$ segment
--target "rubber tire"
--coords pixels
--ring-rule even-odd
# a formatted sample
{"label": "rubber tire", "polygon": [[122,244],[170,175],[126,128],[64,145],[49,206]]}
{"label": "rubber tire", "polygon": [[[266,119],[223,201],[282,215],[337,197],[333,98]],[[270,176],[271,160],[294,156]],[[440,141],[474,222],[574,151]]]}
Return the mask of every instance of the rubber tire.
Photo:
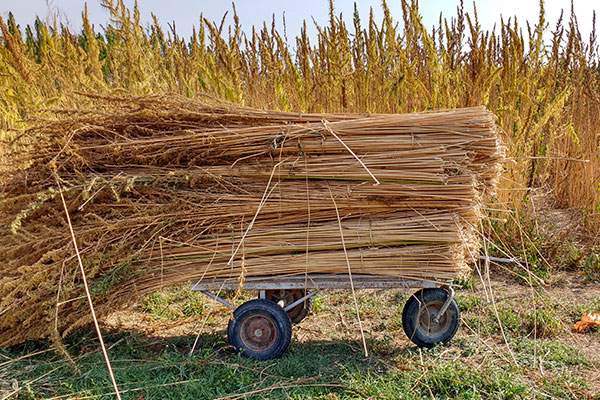
{"label": "rubber tire", "polygon": [[[312,296],[300,304],[296,306],[287,312],[287,313],[293,325],[299,323],[309,314],[312,302]],[[277,303],[281,300],[281,292],[278,288],[274,290],[265,290],[265,299],[273,301]],[[302,289],[292,289],[290,290],[284,289],[284,291],[293,291],[293,293],[298,295],[293,296],[294,302],[304,296]]]}
{"label": "rubber tire", "polygon": [[[402,314],[402,322],[404,331],[411,341],[420,347],[431,348],[437,344],[446,343],[452,339],[456,333],[460,324],[460,311],[455,300],[453,298],[447,310],[441,318],[440,322],[444,321],[444,325],[442,330],[434,334],[427,332],[419,322],[419,315],[423,316],[422,311],[431,315],[435,315],[448,298],[449,294],[446,290],[439,288],[432,289],[422,289],[411,296],[405,305]],[[432,306],[432,310],[428,312],[428,306]],[[426,307],[424,311],[421,307]],[[428,321],[423,321],[424,324]]]}
{"label": "rubber tire", "polygon": [[[229,343],[239,352],[246,357],[258,360],[266,360],[279,357],[285,352],[291,341],[291,322],[286,312],[276,303],[272,301],[263,299],[256,299],[247,302],[238,307],[233,313],[234,319],[229,321],[227,333]],[[274,342],[269,348],[263,351],[250,349],[244,344],[241,331],[246,321],[253,317],[261,316],[270,320],[274,328],[275,337]]]}

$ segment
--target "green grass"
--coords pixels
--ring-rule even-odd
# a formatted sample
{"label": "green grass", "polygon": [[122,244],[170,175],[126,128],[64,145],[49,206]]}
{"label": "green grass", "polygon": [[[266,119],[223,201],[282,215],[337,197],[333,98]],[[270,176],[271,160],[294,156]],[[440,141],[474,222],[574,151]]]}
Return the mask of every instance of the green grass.
{"label": "green grass", "polygon": [[587,280],[592,283],[600,283],[600,252],[598,248],[594,247],[590,252],[590,253],[583,263],[582,268]]}
{"label": "green grass", "polygon": [[151,315],[154,319],[171,321],[186,317],[197,315],[201,315],[206,308],[208,301],[206,297],[197,291],[191,291],[187,285],[182,285],[156,292],[144,297],[140,303],[141,309],[145,312]]}
{"label": "green grass", "polygon": [[521,365],[534,368],[540,365],[544,368],[553,369],[564,373],[568,372],[566,369],[572,366],[589,366],[591,363],[584,353],[576,348],[557,341],[541,340],[534,340],[526,338],[513,339],[511,343]]}
{"label": "green grass", "polygon": [[[532,336],[527,316],[532,314],[530,293],[496,291],[498,312],[508,339],[508,348],[501,335],[496,316],[480,291],[471,287],[457,290],[457,297],[465,323],[451,344],[428,350],[419,350],[407,341],[402,331],[401,312],[408,295],[398,291],[376,292],[357,292],[370,355],[364,356],[350,292],[335,292],[315,299],[315,312],[294,329],[294,340],[281,359],[260,362],[242,358],[227,345],[223,327],[229,315],[222,311],[200,337],[195,354],[188,356],[195,336],[145,336],[140,333],[108,332],[106,340],[116,379],[125,399],[211,399],[216,398],[267,399],[523,399],[551,397],[560,399],[599,398],[587,378],[599,365],[597,357],[593,358],[559,335],[536,339]],[[77,367],[78,373],[67,360],[51,351],[14,361],[18,357],[47,349],[48,344],[31,342],[9,349],[0,350],[0,395],[19,388],[16,399],[81,398],[110,399],[112,390],[94,331],[89,329],[67,338],[65,344]],[[181,286],[148,296],[139,309],[158,324],[194,317],[200,320],[208,308],[206,300]],[[556,307],[557,300],[540,292],[536,296],[536,320],[541,326],[558,325],[563,332],[572,322],[574,307]],[[252,294],[244,293],[242,301],[252,298]],[[584,304],[593,308],[597,299]]]}
{"label": "green grass", "polygon": [[[523,379],[522,370],[493,358],[486,364],[476,368],[460,358],[448,357],[444,346],[421,352],[411,348],[398,352],[391,359],[377,353],[366,359],[355,351],[361,344],[356,341],[310,341],[306,343],[293,343],[282,359],[260,362],[242,358],[228,349],[220,333],[201,336],[202,348],[194,355],[188,358],[189,340],[181,338],[158,342],[130,335],[117,335],[106,338],[109,346],[118,342],[110,351],[114,371],[125,399],[209,399],[255,391],[251,398],[292,398],[339,399],[362,398],[408,399],[527,399],[534,393]],[[100,352],[72,344],[69,351],[78,353],[75,357],[80,373],[75,375],[67,362],[51,353],[11,364],[12,377],[23,387],[17,399],[38,399],[64,395],[68,398],[91,396],[110,399],[111,388]],[[569,377],[567,368],[574,365],[588,365],[583,357],[566,346],[550,343],[542,346],[537,351],[548,355],[544,367],[560,371],[562,381],[544,381],[545,386],[536,390],[557,396],[562,384],[571,386],[581,392],[586,390],[585,382]],[[452,351],[461,357],[483,356],[484,349],[472,341],[467,341]],[[518,359],[525,365],[532,360],[526,357],[532,350],[530,342],[522,346],[515,345]],[[26,383],[40,377],[56,368],[51,374],[31,384]],[[564,386],[561,398],[570,398]],[[11,356],[31,350],[11,351]]]}

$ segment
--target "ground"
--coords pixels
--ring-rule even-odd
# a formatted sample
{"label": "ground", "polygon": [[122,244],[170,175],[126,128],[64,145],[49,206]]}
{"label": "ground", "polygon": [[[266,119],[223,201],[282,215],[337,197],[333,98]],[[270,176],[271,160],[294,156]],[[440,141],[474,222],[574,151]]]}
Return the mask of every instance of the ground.
{"label": "ground", "polygon": [[[293,329],[292,344],[282,358],[269,361],[252,361],[239,356],[226,344],[225,329],[229,314],[227,309],[181,287],[161,292],[147,298],[132,310],[115,312],[103,325],[115,375],[125,399],[296,398],[343,399],[349,398],[446,399],[513,399],[547,398],[600,399],[600,335],[597,330],[581,334],[573,332],[572,327],[583,311],[600,311],[600,287],[581,274],[563,271],[553,285],[531,286],[499,269],[492,268],[486,290],[491,285],[494,300],[487,301],[482,282],[474,276],[457,287],[456,298],[462,311],[462,323],[458,333],[449,344],[429,350],[419,350],[404,335],[401,325],[401,310],[409,294],[401,291],[358,291],[358,297],[369,356],[365,357],[350,291],[334,291],[317,298],[311,314]],[[111,398],[112,390],[93,329],[88,329],[64,342],[76,368],[54,351],[31,355],[46,349],[43,344],[30,343],[1,352],[0,381],[5,395],[15,391],[17,399],[56,399]],[[193,356],[188,356],[197,334],[199,338]],[[243,300],[251,298],[252,293],[244,293]]]}

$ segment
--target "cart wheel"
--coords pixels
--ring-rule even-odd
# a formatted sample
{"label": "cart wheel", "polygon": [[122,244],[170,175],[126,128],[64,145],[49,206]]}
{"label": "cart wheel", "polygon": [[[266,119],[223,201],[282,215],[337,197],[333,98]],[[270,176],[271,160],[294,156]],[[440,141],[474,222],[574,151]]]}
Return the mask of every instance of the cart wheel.
{"label": "cart wheel", "polygon": [[[301,289],[282,289],[278,290],[265,290],[265,298],[279,304],[283,308],[305,296],[305,291]],[[308,314],[310,310],[312,300],[312,296],[286,312],[294,325],[302,321]]]}
{"label": "cart wheel", "polygon": [[291,338],[291,323],[286,313],[279,305],[272,301],[263,299],[256,299],[244,303],[234,311],[234,319],[229,321],[228,330],[228,337],[229,343],[244,356],[259,360],[265,360],[281,356],[290,344]]}
{"label": "cart wheel", "polygon": [[456,300],[452,299],[445,313],[441,315],[437,323],[433,320],[448,298],[449,294],[446,290],[439,288],[434,289],[422,289],[411,296],[405,305],[403,310],[402,317],[403,329],[410,340],[418,346],[430,348],[439,343],[445,343],[452,339],[459,327],[460,313]]}

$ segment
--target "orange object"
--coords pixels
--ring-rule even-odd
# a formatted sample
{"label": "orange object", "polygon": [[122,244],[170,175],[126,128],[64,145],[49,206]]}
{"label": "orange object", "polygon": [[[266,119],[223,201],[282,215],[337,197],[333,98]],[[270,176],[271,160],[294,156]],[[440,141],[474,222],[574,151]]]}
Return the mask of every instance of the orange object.
{"label": "orange object", "polygon": [[581,320],[575,323],[574,328],[577,332],[583,333],[588,327],[595,326],[600,326],[600,313],[590,313],[586,314],[584,313]]}

